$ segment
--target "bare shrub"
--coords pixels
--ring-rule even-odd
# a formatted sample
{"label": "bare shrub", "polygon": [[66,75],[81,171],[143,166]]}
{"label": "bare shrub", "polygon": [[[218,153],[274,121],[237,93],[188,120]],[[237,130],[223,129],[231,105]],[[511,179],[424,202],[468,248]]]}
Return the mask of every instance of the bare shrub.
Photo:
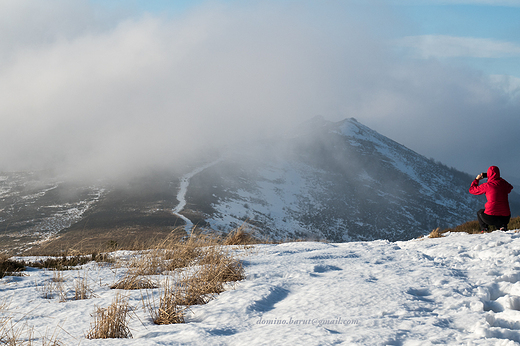
{"label": "bare shrub", "polygon": [[24,262],[11,260],[9,257],[3,254],[0,254],[0,278],[2,278],[7,275],[12,276],[21,276],[24,274],[20,273],[25,269],[25,264]]}
{"label": "bare shrub", "polygon": [[86,336],[89,339],[125,338],[131,338],[132,336],[129,328],[128,327],[128,317],[130,310],[127,298],[119,294],[117,294],[109,307],[105,308],[97,308],[96,312],[93,315],[94,320],[91,324],[91,329]]}
{"label": "bare shrub", "polygon": [[91,256],[84,256],[80,255],[70,256],[63,255],[61,256],[55,256],[49,257],[45,259],[33,262],[28,263],[27,266],[43,269],[41,268],[54,269],[59,271],[75,269],[75,267],[88,263],[92,260]]}

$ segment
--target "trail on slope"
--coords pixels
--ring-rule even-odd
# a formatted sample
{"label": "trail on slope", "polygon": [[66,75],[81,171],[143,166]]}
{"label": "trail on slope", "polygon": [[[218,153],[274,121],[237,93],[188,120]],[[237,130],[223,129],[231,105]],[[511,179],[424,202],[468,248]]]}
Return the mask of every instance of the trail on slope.
{"label": "trail on slope", "polygon": [[173,214],[177,216],[182,219],[186,223],[185,228],[187,234],[189,235],[194,225],[191,220],[180,213],[186,205],[186,196],[190,181],[192,177],[206,169],[216,164],[222,160],[218,159],[214,161],[202,166],[197,168],[181,177],[181,181],[179,190],[176,197],[179,202],[177,206],[173,210]]}

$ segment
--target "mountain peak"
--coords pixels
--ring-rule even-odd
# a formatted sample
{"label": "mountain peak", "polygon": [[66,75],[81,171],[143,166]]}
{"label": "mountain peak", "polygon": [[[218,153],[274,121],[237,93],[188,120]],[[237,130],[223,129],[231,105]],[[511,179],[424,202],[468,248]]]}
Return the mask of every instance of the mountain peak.
{"label": "mountain peak", "polygon": [[[239,146],[211,166],[201,163],[190,177],[183,210],[178,211],[176,197],[185,177],[171,171],[144,177],[127,186],[100,186],[92,187],[57,183],[40,185],[27,183],[29,178],[16,175],[0,179],[0,189],[4,190],[0,207],[0,224],[5,235],[32,233],[37,238],[40,234],[57,235],[63,242],[79,233],[84,238],[97,239],[109,229],[125,231],[130,226],[139,235],[145,236],[148,229],[170,232],[172,227],[182,225],[184,221],[176,214],[181,214],[197,226],[227,232],[245,223],[252,225],[259,234],[274,240],[293,239],[325,239],[338,242],[376,239],[405,240],[425,234],[438,227],[449,227],[474,219],[475,210],[480,209],[483,203],[479,197],[470,195],[467,190],[472,178],[466,174],[437,163],[380,134],[352,118],[332,123],[317,115],[288,134],[265,142],[252,142],[245,146]],[[32,202],[27,206],[27,197]]]}
{"label": "mountain peak", "polygon": [[[206,195],[188,192],[188,198],[194,206],[207,211],[206,219],[212,228],[226,231],[245,222],[250,223],[262,234],[272,239],[296,238],[327,239],[333,241],[370,240],[375,239],[404,240],[425,234],[438,227],[447,227],[469,221],[479,206],[479,200],[466,192],[471,179],[468,175],[439,164],[413,151],[360,123],[355,118],[348,118],[338,122],[331,122],[319,117],[314,117],[289,136],[280,140],[277,155],[268,155],[243,165],[237,160],[224,161],[212,167],[193,178],[194,185]],[[207,195],[212,196],[210,201],[204,201]]]}

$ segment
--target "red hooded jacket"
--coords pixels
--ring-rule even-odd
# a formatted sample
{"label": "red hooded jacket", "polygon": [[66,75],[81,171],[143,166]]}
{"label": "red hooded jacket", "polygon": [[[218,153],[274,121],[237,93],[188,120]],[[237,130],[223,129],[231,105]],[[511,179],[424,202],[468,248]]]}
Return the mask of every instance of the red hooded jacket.
{"label": "red hooded jacket", "polygon": [[487,201],[485,205],[485,214],[499,216],[508,216],[511,214],[508,200],[508,195],[514,187],[505,180],[501,178],[499,168],[495,166],[488,167],[487,176],[487,182],[479,186],[479,180],[475,179],[470,186],[469,192],[474,195],[478,195],[485,194]]}

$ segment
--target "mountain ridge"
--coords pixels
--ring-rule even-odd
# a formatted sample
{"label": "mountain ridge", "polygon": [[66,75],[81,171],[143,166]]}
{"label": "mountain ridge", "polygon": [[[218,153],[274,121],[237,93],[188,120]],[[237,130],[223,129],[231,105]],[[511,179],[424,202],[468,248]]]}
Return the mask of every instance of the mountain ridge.
{"label": "mountain ridge", "polygon": [[[160,237],[185,224],[187,219],[201,229],[211,229],[225,233],[244,224],[249,225],[261,236],[273,240],[296,239],[321,239],[338,242],[376,239],[405,240],[423,235],[438,227],[447,228],[475,219],[476,211],[484,206],[484,196],[470,196],[468,189],[473,177],[423,156],[351,118],[336,122],[327,121],[322,117],[315,117],[280,136],[261,141],[245,143],[223,153],[217,161],[215,157],[188,167],[177,167],[175,171],[153,172],[116,185],[104,182],[84,184],[48,179],[35,173],[2,173],[0,181],[0,243],[25,249],[42,244],[54,244],[62,249],[72,246],[90,246],[116,243],[123,247],[138,241],[147,241],[151,236]],[[185,207],[179,210],[178,193],[185,187]],[[518,195],[512,193],[512,211],[518,213]],[[176,230],[181,237],[184,231],[182,227]]]}
{"label": "mountain ridge", "polygon": [[228,159],[194,177],[194,185],[205,186],[205,194],[215,196],[209,204],[204,201],[194,188],[188,194],[189,207],[211,210],[205,217],[211,227],[225,231],[244,222],[252,224],[263,235],[275,239],[290,237],[314,238],[341,241],[382,239],[397,240],[408,239],[428,232],[437,227],[445,227],[470,220],[481,204],[481,198],[470,195],[467,190],[472,178],[467,174],[445,166],[425,157],[378,133],[352,118],[337,122],[330,122],[318,117],[307,123],[306,132],[301,127],[287,139],[279,139],[262,155],[253,155],[246,165],[234,158]]}

